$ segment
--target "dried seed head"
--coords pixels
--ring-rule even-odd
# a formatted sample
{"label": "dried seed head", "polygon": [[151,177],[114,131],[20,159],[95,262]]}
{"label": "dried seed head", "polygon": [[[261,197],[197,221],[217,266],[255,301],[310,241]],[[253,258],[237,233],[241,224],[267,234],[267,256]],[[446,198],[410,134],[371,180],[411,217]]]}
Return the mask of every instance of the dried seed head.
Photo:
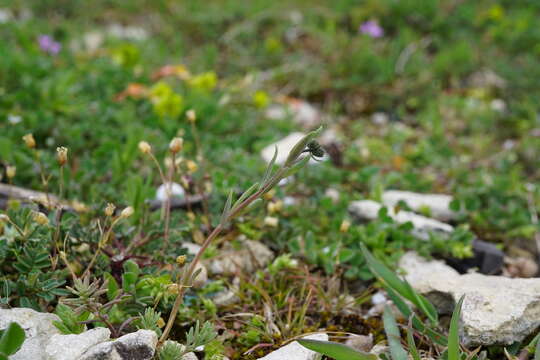
{"label": "dried seed head", "polygon": [[176,137],[172,139],[169,145],[169,149],[171,152],[171,153],[175,154],[181,151],[183,147],[183,139],[179,137]]}
{"label": "dried seed head", "polygon": [[7,166],[6,167],[6,176],[10,179],[14,178],[16,174],[16,167],[14,166],[9,165]]}
{"label": "dried seed head", "polygon": [[114,215],[114,212],[116,208],[114,204],[110,203],[108,203],[106,207],[104,213],[105,211],[106,216],[111,217]]}
{"label": "dried seed head", "polygon": [[65,147],[57,147],[56,152],[57,150],[57,160],[60,166],[64,166],[67,161],[68,153],[68,149]]}
{"label": "dried seed head", "polygon": [[196,120],[196,114],[195,110],[191,109],[186,112],[186,116],[189,122],[194,123]]}
{"label": "dried seed head", "polygon": [[133,207],[129,206],[128,206],[121,211],[120,216],[122,218],[127,218],[131,216],[134,212],[134,211]]}
{"label": "dried seed head", "polygon": [[24,135],[22,138],[28,148],[32,149],[36,147],[36,143],[32,133],[31,135],[31,133]]}
{"label": "dried seed head", "polygon": [[151,145],[148,142],[144,141],[140,141],[138,145],[139,150],[144,154],[150,154],[152,151]]}
{"label": "dried seed head", "polygon": [[75,211],[79,213],[83,213],[88,211],[89,210],[87,205],[77,200],[75,200],[72,202],[72,206]]}
{"label": "dried seed head", "polygon": [[185,264],[187,258],[186,255],[181,255],[177,257],[176,260],[177,265],[182,266]]}
{"label": "dried seed head", "polygon": [[47,225],[49,224],[49,220],[45,214],[37,211],[33,213],[33,219],[37,224],[42,225]]}

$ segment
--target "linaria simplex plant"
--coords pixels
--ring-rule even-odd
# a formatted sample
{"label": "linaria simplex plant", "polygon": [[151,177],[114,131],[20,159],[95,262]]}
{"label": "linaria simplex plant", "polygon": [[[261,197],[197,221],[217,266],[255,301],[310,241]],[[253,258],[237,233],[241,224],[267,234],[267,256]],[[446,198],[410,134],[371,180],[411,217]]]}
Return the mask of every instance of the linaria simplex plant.
{"label": "linaria simplex plant", "polygon": [[306,165],[312,156],[301,156],[305,151],[307,145],[321,133],[323,127],[319,127],[302,138],[292,149],[283,165],[274,172],[273,168],[277,157],[278,151],[276,147],[273,157],[269,163],[261,182],[253,184],[233,203],[233,199],[232,192],[230,192],[223,211],[218,225],[213,230],[203,243],[200,249],[193,260],[183,274],[178,283],[178,293],[163,333],[159,340],[160,346],[166,340],[171,330],[183,300],[186,288],[188,288],[198,274],[194,272],[205,251],[212,242],[221,232],[228,223],[237,216],[247,210],[255,204],[262,201],[262,196],[269,191],[283,179],[294,174]]}

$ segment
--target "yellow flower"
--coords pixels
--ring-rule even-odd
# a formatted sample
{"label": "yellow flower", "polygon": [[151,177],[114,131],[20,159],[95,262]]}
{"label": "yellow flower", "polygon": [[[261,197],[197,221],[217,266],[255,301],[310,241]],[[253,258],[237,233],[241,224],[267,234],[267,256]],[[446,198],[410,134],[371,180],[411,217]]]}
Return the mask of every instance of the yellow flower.
{"label": "yellow flower", "polygon": [[271,100],[269,96],[266,92],[259,90],[253,95],[253,101],[256,107],[261,108],[265,108],[269,105],[270,101]]}
{"label": "yellow flower", "polygon": [[180,115],[183,109],[183,104],[184,100],[182,96],[173,92],[169,96],[158,98],[153,102],[153,109],[156,114],[161,117],[165,117],[167,116],[172,117],[176,117]]}
{"label": "yellow flower", "polygon": [[211,71],[209,72],[201,73],[188,80],[189,85],[194,88],[205,91],[211,91],[216,87],[217,83],[217,76],[215,72]]}
{"label": "yellow flower", "polygon": [[165,82],[161,81],[151,87],[149,93],[150,99],[153,101],[159,101],[159,99],[165,98],[171,96],[174,92],[170,85]]}
{"label": "yellow flower", "polygon": [[22,138],[25,143],[27,147],[31,149],[36,147],[36,143],[32,133],[31,135],[31,133],[24,135]]}
{"label": "yellow flower", "polygon": [[187,257],[185,255],[181,255],[176,258],[176,262],[179,266],[183,266],[185,264]]}

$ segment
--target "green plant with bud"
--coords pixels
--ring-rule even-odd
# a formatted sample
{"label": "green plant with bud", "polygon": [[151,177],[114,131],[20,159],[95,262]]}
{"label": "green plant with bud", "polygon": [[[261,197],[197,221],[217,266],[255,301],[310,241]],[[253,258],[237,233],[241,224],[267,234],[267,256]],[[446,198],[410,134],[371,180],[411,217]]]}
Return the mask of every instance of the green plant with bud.
{"label": "green plant with bud", "polygon": [[202,244],[200,249],[195,256],[184,272],[178,283],[178,293],[165,328],[159,342],[161,345],[167,339],[175,320],[183,300],[186,289],[189,288],[198,274],[195,270],[205,251],[223,230],[229,222],[258,203],[263,201],[261,197],[273,188],[283,179],[297,172],[307,164],[311,157],[302,155],[306,150],[307,144],[312,144],[315,139],[322,132],[322,126],[304,136],[291,150],[285,162],[277,170],[273,170],[278,153],[277,146],[271,160],[268,165],[260,183],[256,183],[249,187],[237,200],[233,202],[233,191],[230,192],[224,207],[219,223],[205,240]]}

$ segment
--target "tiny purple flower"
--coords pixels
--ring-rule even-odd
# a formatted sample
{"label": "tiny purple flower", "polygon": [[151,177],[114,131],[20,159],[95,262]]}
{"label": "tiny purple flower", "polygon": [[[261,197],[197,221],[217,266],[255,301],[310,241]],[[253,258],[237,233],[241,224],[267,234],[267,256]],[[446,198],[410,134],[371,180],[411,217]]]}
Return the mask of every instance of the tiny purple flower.
{"label": "tiny purple flower", "polygon": [[373,38],[379,38],[383,36],[384,36],[384,29],[379,25],[377,21],[370,20],[365,22],[361,25],[359,29],[360,33],[365,34]]}
{"label": "tiny purple flower", "polygon": [[56,55],[61,49],[61,44],[53,39],[51,36],[47,35],[39,35],[38,40],[39,46],[42,51],[48,53],[52,55]]}

